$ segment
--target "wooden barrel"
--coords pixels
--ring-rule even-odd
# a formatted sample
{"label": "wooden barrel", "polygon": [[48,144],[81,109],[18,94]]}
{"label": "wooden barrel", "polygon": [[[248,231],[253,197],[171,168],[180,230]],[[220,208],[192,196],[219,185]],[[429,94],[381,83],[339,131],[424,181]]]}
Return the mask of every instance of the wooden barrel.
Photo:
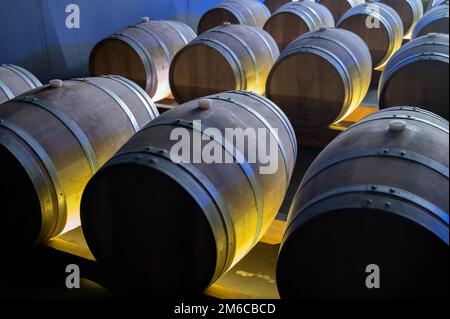
{"label": "wooden barrel", "polygon": [[201,34],[209,30],[221,25],[226,22],[234,24],[248,25],[250,26],[263,27],[264,24],[270,16],[270,12],[264,4],[254,0],[225,0],[204,14],[201,18],[198,25],[198,34]]}
{"label": "wooden barrel", "polygon": [[29,90],[34,89],[42,85],[36,77],[26,70],[18,66],[14,65],[10,65],[2,64],[0,67],[0,104],[1,104]]}
{"label": "wooden barrel", "polygon": [[392,7],[400,16],[402,20],[404,33],[405,38],[409,38],[411,35],[414,28],[416,24],[423,15],[423,5],[421,0],[380,0],[380,2],[384,3]]}
{"label": "wooden barrel", "polygon": [[449,4],[449,0],[433,0],[432,8],[433,7],[434,7],[447,4],[447,5]]}
{"label": "wooden barrel", "polygon": [[126,28],[103,40],[96,45],[91,53],[90,60],[90,72],[92,76],[111,75],[109,74],[120,75],[133,81],[139,85],[152,97],[153,101],[158,101],[170,95],[170,89],[168,79],[168,71],[173,57],[179,50],[196,37],[196,35],[190,27],[183,23],[171,21],[151,21],[147,18],[143,18],[142,22]]}
{"label": "wooden barrel", "polygon": [[437,6],[430,10],[419,20],[414,29],[412,36],[412,38],[416,38],[431,33],[442,33],[449,34],[449,4]]}
{"label": "wooden barrel", "polygon": [[394,9],[382,3],[365,3],[352,8],[344,14],[336,26],[353,32],[362,38],[369,48],[371,54],[373,66],[376,70],[382,68],[394,53],[401,47],[403,38],[403,28],[401,19]]}
{"label": "wooden barrel", "polygon": [[279,8],[288,3],[292,2],[294,1],[288,0],[265,0],[264,3],[264,4],[269,10],[272,14],[276,12]]}
{"label": "wooden barrel", "polygon": [[158,111],[149,97],[139,86],[124,78],[112,76],[99,78],[77,79],[66,81],[54,80],[47,85],[4,103],[0,108],[0,174],[10,177],[0,184],[0,198],[4,215],[2,222],[4,226],[1,236],[5,240],[14,238],[14,242],[9,241],[11,246],[29,247],[80,225],[79,208],[82,191],[90,178],[133,134],[158,115]]}
{"label": "wooden barrel", "polygon": [[[448,296],[449,190],[449,129],[448,122],[432,113],[411,107],[397,107],[379,112],[361,121],[337,137],[319,156],[306,173],[291,208],[277,266],[277,284],[281,297],[286,298],[440,298]],[[371,289],[365,284],[373,271],[368,265],[379,266],[381,285],[380,289]]]}
{"label": "wooden barrel", "polygon": [[279,51],[276,44],[267,32],[259,28],[241,25],[226,24],[213,29],[201,35],[180,51],[174,58],[170,70],[170,84],[173,96],[180,103],[204,96],[229,90],[244,90],[253,91],[260,94],[264,94],[267,77],[274,63],[279,55]]}
{"label": "wooden barrel", "polygon": [[291,2],[282,6],[269,19],[264,26],[264,30],[268,32],[273,37],[281,52],[294,40],[305,33],[318,30],[321,26],[330,27],[334,27],[334,20],[330,11],[324,6],[314,2],[305,1],[303,2]]}
{"label": "wooden barrel", "polygon": [[[241,259],[260,239],[271,224],[285,196],[294,167],[297,150],[297,144],[293,129],[282,112],[270,101],[253,93],[242,91],[233,91],[189,102],[163,114],[133,137],[90,181],[83,195],[81,209],[83,232],[90,248],[99,263],[112,272],[116,280],[115,285],[146,289],[148,293],[162,295],[169,294],[200,293]],[[273,140],[270,157],[279,163],[270,173],[262,173],[261,168],[266,166],[258,157],[251,159],[256,150],[247,145],[267,145],[269,137]],[[214,160],[203,157],[196,159],[199,154],[210,154],[211,150],[215,153]],[[237,131],[236,140],[225,131],[230,129]],[[185,151],[180,155],[177,149],[182,142]],[[247,136],[248,144],[239,142]]]}
{"label": "wooden barrel", "polygon": [[448,93],[449,79],[449,35],[441,34],[430,34],[415,39],[402,47],[391,59],[387,64],[381,76],[378,92],[381,108],[399,105],[414,105],[431,111],[447,119],[449,118],[449,97]]}
{"label": "wooden barrel", "polygon": [[289,45],[282,53],[271,71],[267,81],[266,96],[283,109],[295,128],[299,130],[307,130],[323,128],[340,121],[352,112],[363,100],[370,85],[372,69],[372,64],[370,54],[366,44],[355,34],[347,30],[323,28],[319,31],[308,33],[302,36]]}
{"label": "wooden barrel", "polygon": [[335,22],[339,21],[343,14],[354,7],[365,2],[365,0],[318,0],[317,2],[325,6],[330,10],[333,15]]}

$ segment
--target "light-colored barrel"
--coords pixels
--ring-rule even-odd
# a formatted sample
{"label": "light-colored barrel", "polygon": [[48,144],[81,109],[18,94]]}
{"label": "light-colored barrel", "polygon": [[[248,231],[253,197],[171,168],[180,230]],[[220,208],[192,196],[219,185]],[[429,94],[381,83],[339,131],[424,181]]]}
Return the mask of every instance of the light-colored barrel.
{"label": "light-colored barrel", "polygon": [[110,75],[110,74],[122,76],[129,79],[138,84],[151,96],[154,101],[160,100],[170,95],[170,88],[168,80],[168,71],[173,57],[178,51],[197,36],[190,27],[183,23],[172,21],[151,21],[147,18],[143,18],[142,22],[126,28],[103,40],[96,45],[91,53],[90,60],[90,72],[92,76]]}
{"label": "light-colored barrel", "polygon": [[449,4],[444,4],[439,6],[434,7],[425,14],[419,21],[416,25],[412,34],[412,38],[416,38],[431,33],[442,33],[449,34]]}
{"label": "light-colored barrel", "polygon": [[6,64],[2,64],[0,67],[0,104],[1,104],[25,92],[36,88],[42,85],[38,79],[32,74],[28,71],[16,65]]}
{"label": "light-colored barrel", "polygon": [[186,102],[199,97],[231,90],[244,90],[253,91],[260,94],[264,94],[267,77],[274,63],[279,55],[279,51],[276,44],[269,34],[260,28],[243,25],[226,24],[202,34],[179,52],[174,58],[170,70],[170,83],[172,94],[179,103]]}
{"label": "light-colored barrel", "polygon": [[305,1],[303,2],[291,2],[282,6],[271,16],[264,26],[264,30],[268,32],[273,37],[281,52],[293,41],[300,36],[308,32],[316,31],[321,27],[334,27],[335,25],[334,19],[330,11],[324,6],[314,2]]}
{"label": "light-colored barrel", "polygon": [[201,18],[198,25],[198,34],[201,34],[209,30],[221,25],[226,22],[237,24],[259,27],[263,27],[264,24],[270,16],[270,12],[264,4],[254,0],[225,0],[204,14]]}
{"label": "light-colored barrel", "polygon": [[345,13],[337,24],[337,27],[345,29],[353,32],[360,36],[368,46],[370,51],[374,68],[378,69],[382,68],[394,53],[401,47],[403,39],[403,27],[401,18],[394,9],[382,3],[376,2],[361,4],[351,9]]}
{"label": "light-colored barrel", "polygon": [[354,111],[364,98],[370,85],[372,70],[372,64],[369,50],[366,44],[355,34],[346,30],[333,28],[329,29],[324,28],[319,31],[307,33],[302,36],[289,45],[282,53],[271,71],[267,83],[266,93],[268,98],[275,102],[286,114],[296,129],[305,130],[324,128],[341,120]]}
{"label": "light-colored barrel", "polygon": [[82,191],[90,178],[130,137],[158,115],[158,111],[148,95],[139,86],[124,78],[112,76],[99,78],[75,79],[67,81],[53,80],[49,84],[8,101],[0,106],[0,176],[5,177],[0,184],[0,199],[3,217],[2,221],[3,229],[0,236],[2,240],[9,240],[9,247],[28,248],[80,225],[79,209]]}
{"label": "light-colored barrel", "polygon": [[449,34],[430,34],[415,39],[403,46],[388,62],[381,76],[380,80],[378,93],[380,102],[380,107],[384,108],[399,105],[413,105],[423,108],[439,115],[447,119],[449,118],[449,96],[448,92],[449,80]]}
{"label": "light-colored barrel", "polygon": [[[293,171],[297,150],[297,144],[292,127],[282,112],[271,101],[250,92],[236,91],[215,95],[189,102],[165,113],[148,125],[132,138],[100,171],[89,183],[83,195],[82,204],[82,216],[83,232],[91,250],[99,263],[114,274],[115,287],[133,291],[132,287],[143,288],[147,293],[162,296],[168,294],[177,295],[189,293],[199,294],[246,255],[265,233],[276,215],[286,193]],[[273,166],[269,175],[260,169],[268,164],[262,164],[259,156],[252,159],[256,149],[248,145],[262,147],[269,139],[273,139],[270,156]],[[173,131],[200,142],[185,144],[183,153],[173,149],[179,144],[188,141],[173,140]],[[238,131],[235,142],[226,130],[231,129]],[[215,161],[210,158],[212,148],[215,154]],[[265,137],[255,132],[264,130]],[[200,159],[197,147],[204,154]],[[180,157],[173,162],[173,153]],[[248,137],[248,143],[240,143]]]}

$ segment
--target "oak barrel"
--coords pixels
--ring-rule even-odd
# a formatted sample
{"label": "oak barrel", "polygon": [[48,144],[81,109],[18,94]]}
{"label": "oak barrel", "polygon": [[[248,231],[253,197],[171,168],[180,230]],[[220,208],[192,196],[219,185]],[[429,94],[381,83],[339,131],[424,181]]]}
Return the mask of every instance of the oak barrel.
{"label": "oak barrel", "polygon": [[29,247],[80,225],[79,206],[83,189],[93,175],[133,134],[158,115],[158,111],[149,97],[139,86],[124,78],[112,76],[99,78],[75,79],[67,81],[54,80],[49,84],[13,99],[0,106],[0,173],[2,177],[0,184],[0,199],[2,203],[3,227],[1,238],[10,242],[9,246]]}
{"label": "oak barrel", "polygon": [[269,10],[272,14],[276,12],[279,8],[288,3],[292,2],[294,1],[288,0],[265,0],[264,3],[264,4]]}
{"label": "oak barrel", "polygon": [[412,38],[416,38],[431,33],[442,33],[449,34],[449,4],[437,6],[430,10],[419,20],[414,29],[412,36]]}
{"label": "oak barrel", "polygon": [[330,28],[330,29],[323,28],[319,31],[307,33],[296,40],[285,49],[272,69],[267,81],[266,95],[284,111],[297,130],[309,130],[323,128],[340,121],[352,112],[363,100],[371,83],[372,64],[369,50],[366,44],[355,34],[347,30]]}
{"label": "oak barrel", "polygon": [[333,15],[335,22],[339,21],[343,14],[354,7],[365,2],[365,0],[318,0],[317,2],[325,6],[330,10]]}
{"label": "oak barrel", "polygon": [[305,33],[318,30],[321,26],[330,27],[334,27],[335,25],[334,19],[330,11],[324,6],[314,2],[305,1],[303,2],[291,2],[282,6],[269,18],[264,26],[264,30],[268,32],[273,37],[281,52],[294,40]]}
{"label": "oak barrel", "polygon": [[[89,247],[100,264],[113,274],[115,289],[134,287],[128,291],[142,288],[148,293],[162,295],[171,294],[200,293],[241,259],[259,240],[271,224],[285,196],[294,167],[297,150],[297,144],[294,132],[287,119],[278,107],[265,98],[246,91],[234,91],[211,96],[189,102],[163,114],[133,137],[90,181],[83,195],[81,209],[83,231]],[[267,145],[269,136],[273,141],[270,151],[271,165],[277,163],[270,172],[261,172],[262,167],[268,167],[257,155],[252,159],[255,149],[248,145],[258,145],[258,153]],[[235,136],[225,133],[230,129],[238,131]],[[180,154],[180,142],[185,151]],[[242,142],[246,135],[249,143]]]}
{"label": "oak barrel", "polygon": [[380,108],[384,108],[399,105],[414,105],[431,111],[447,119],[449,118],[449,97],[448,93],[449,81],[449,34],[430,34],[415,39],[403,46],[390,60],[387,64],[381,76],[378,92],[380,103]]}
{"label": "oak barrel", "polygon": [[173,95],[179,104],[199,97],[231,90],[244,90],[253,91],[260,94],[264,94],[267,77],[271,68],[279,55],[279,51],[276,44],[267,32],[259,28],[241,25],[232,25],[227,23],[223,26],[217,27],[201,35],[181,50],[174,58],[170,70],[170,84]]}
{"label": "oak barrel", "polygon": [[381,0],[379,1],[391,7],[399,14],[401,18],[403,23],[404,37],[408,39],[411,35],[414,28],[416,24],[423,15],[423,5],[421,0]]}
{"label": "oak barrel", "polygon": [[111,75],[119,75],[129,79],[138,84],[152,97],[153,101],[158,101],[170,95],[170,89],[168,79],[168,71],[173,57],[178,51],[197,36],[190,27],[183,23],[172,21],[152,21],[144,17],[141,23],[123,29],[98,43],[91,52],[90,61],[90,72],[92,76]]}
{"label": "oak barrel", "polygon": [[17,96],[25,92],[36,88],[42,85],[38,79],[32,74],[28,71],[18,66],[9,64],[0,64],[0,104]]}
{"label": "oak barrel", "polygon": [[401,47],[403,39],[403,28],[401,19],[394,9],[382,3],[376,2],[361,4],[346,12],[338,22],[337,27],[352,31],[362,38],[369,48],[371,55],[374,69],[378,69],[382,68],[393,54]]}
{"label": "oak barrel", "polygon": [[200,19],[198,26],[198,34],[201,34],[209,30],[221,25],[226,22],[229,22],[233,24],[238,24],[259,27],[263,27],[264,24],[270,16],[270,12],[264,4],[254,0],[225,0],[204,14]]}
{"label": "oak barrel", "polygon": [[[287,227],[277,264],[277,285],[282,298],[440,298],[448,297],[449,189],[449,123],[433,113],[410,107],[396,107],[379,112],[364,119],[337,137],[317,158],[305,175],[290,210]],[[370,276],[378,266],[380,285],[379,289],[369,289],[378,280],[372,280]]]}

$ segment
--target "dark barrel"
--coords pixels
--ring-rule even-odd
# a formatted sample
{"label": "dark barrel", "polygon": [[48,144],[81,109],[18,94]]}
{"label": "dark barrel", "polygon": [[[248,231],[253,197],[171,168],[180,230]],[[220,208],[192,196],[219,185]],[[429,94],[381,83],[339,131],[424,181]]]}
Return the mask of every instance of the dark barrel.
{"label": "dark barrel", "polygon": [[320,31],[306,33],[290,44],[282,53],[272,69],[267,80],[266,95],[284,111],[294,126],[300,130],[312,130],[324,128],[343,119],[357,108],[364,98],[370,85],[372,69],[372,63],[369,49],[362,39],[352,32],[343,29],[327,28],[322,27]]}
{"label": "dark barrel", "polygon": [[415,38],[432,33],[442,33],[449,34],[449,4],[442,4],[444,5],[437,6],[428,11],[418,22],[415,27],[411,38]]}
{"label": "dark barrel", "polygon": [[0,104],[21,94],[25,92],[36,88],[42,85],[38,79],[32,74],[28,71],[18,66],[9,64],[2,64],[0,67]]}
{"label": "dark barrel", "polygon": [[198,34],[200,34],[221,25],[226,22],[229,22],[233,24],[239,24],[257,27],[263,27],[264,24],[270,16],[270,12],[264,4],[254,0],[225,0],[204,14],[201,18],[198,25]]}
{"label": "dark barrel", "polygon": [[112,77],[76,79],[66,81],[54,80],[49,84],[0,105],[0,196],[3,217],[2,221],[3,229],[0,236],[2,240],[10,240],[8,247],[30,247],[80,225],[79,208],[82,191],[90,178],[133,134],[158,115],[156,108],[147,94],[135,84],[123,78]]}
{"label": "dark barrel", "polygon": [[447,119],[449,118],[449,96],[448,92],[449,82],[449,34],[430,34],[415,39],[411,41],[398,50],[394,56],[390,59],[381,75],[378,92],[381,108],[389,107],[399,105],[413,105],[426,109],[439,115]]}
{"label": "dark barrel", "polygon": [[141,23],[127,27],[99,42],[92,51],[90,57],[90,72],[92,76],[99,76],[112,74],[122,76],[140,85],[151,97],[155,101],[163,99],[170,95],[169,76],[169,68],[175,54],[197,36],[195,32],[187,25],[181,22],[160,20],[156,21],[144,17]]}
{"label": "dark barrel", "polygon": [[[256,244],[271,224],[284,198],[293,171],[297,149],[297,144],[293,130],[283,113],[270,101],[253,93],[242,91],[236,91],[211,96],[189,102],[165,113],[134,136],[95,176],[89,183],[83,195],[81,213],[84,234],[90,248],[99,263],[114,275],[116,289],[132,287],[136,289],[143,288],[147,293],[161,295],[171,294],[200,293],[234,265]],[[263,164],[258,156],[252,160],[253,148],[247,145],[258,145],[258,152],[267,145],[269,137],[273,140],[270,157],[278,163],[269,173],[261,171],[271,163]],[[234,136],[241,140],[247,136],[248,144],[234,141],[227,131],[231,129],[243,132]],[[205,154],[214,154],[214,160],[205,158]],[[184,152],[180,154],[180,147],[184,147]],[[255,134],[258,130],[258,142]]]}
{"label": "dark barrel", "polygon": [[333,15],[335,22],[339,21],[339,20],[343,15],[345,13],[352,8],[356,6],[365,2],[365,0],[318,0],[317,2],[325,6],[330,10]]}
{"label": "dark barrel", "polygon": [[[449,190],[449,123],[433,113],[412,107],[397,107],[384,110],[368,117],[338,136],[318,157],[306,173],[292,205],[277,265],[277,284],[281,298],[448,298]],[[376,282],[377,270],[380,276],[380,289],[368,289]]]}
{"label": "dark barrel", "polygon": [[324,6],[313,2],[306,1],[302,2],[291,2],[282,6],[268,19],[264,26],[264,30],[271,34],[281,51],[285,49],[290,43],[300,36],[308,32],[316,31],[322,27],[335,27],[335,22],[333,16],[329,10]]}

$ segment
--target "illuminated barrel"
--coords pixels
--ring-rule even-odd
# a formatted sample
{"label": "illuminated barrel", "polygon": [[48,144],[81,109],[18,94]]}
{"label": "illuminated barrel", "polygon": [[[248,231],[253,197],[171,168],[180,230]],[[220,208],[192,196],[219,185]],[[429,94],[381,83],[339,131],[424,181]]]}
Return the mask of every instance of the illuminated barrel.
{"label": "illuminated barrel", "polygon": [[317,2],[325,6],[330,10],[333,15],[335,22],[339,21],[344,14],[345,13],[349,10],[356,6],[365,2],[365,0],[318,0]]}
{"label": "illuminated barrel", "polygon": [[307,33],[296,40],[285,49],[272,69],[267,82],[266,94],[268,98],[275,102],[286,114],[295,127],[304,130],[324,128],[343,119],[357,108],[364,98],[370,85],[372,69],[370,53],[366,44],[355,34],[346,30],[333,28],[329,29],[324,28],[319,31]]}
{"label": "illuminated barrel", "polygon": [[402,20],[404,33],[405,38],[407,38],[411,35],[414,28],[416,24],[423,15],[423,5],[421,0],[381,0],[379,1],[391,7],[398,13]]}
{"label": "illuminated barrel", "polygon": [[25,92],[38,87],[42,85],[36,77],[26,70],[18,66],[14,65],[10,65],[2,64],[0,67],[0,104],[17,96]]}
{"label": "illuminated barrel", "polygon": [[[433,113],[410,107],[396,107],[371,115],[337,137],[319,156],[306,173],[292,205],[277,265],[277,284],[281,298],[440,298],[448,296],[449,193],[449,123]],[[368,289],[378,282],[377,275],[380,280],[380,289]]]}
{"label": "illuminated barrel", "polygon": [[419,20],[414,29],[412,36],[412,38],[416,38],[431,33],[442,33],[449,34],[449,4],[444,4],[433,8],[429,11]]}
{"label": "illuminated barrel", "polygon": [[0,198],[3,212],[1,239],[5,240],[15,238],[9,243],[11,247],[27,247],[39,243],[80,225],[79,208],[82,191],[90,178],[129,138],[158,114],[157,110],[147,94],[135,84],[123,78],[115,77],[77,79],[66,81],[54,80],[49,84],[7,102],[0,106],[0,171],[2,178],[0,184]]}
{"label": "illuminated barrel", "polygon": [[173,96],[180,103],[211,94],[232,90],[244,90],[253,91],[260,94],[264,94],[267,77],[274,63],[279,55],[279,51],[276,44],[267,32],[259,28],[240,25],[226,24],[224,26],[218,27],[202,34],[179,52],[174,58],[170,70],[170,84]]}
{"label": "illuminated barrel", "polygon": [[229,22],[233,24],[238,24],[259,27],[263,27],[264,24],[270,16],[270,12],[264,4],[254,0],[225,0],[204,14],[201,18],[198,25],[198,34],[201,34],[209,30],[221,25],[226,22]]}
{"label": "illuminated barrel", "polygon": [[355,7],[344,14],[336,26],[353,32],[362,38],[369,48],[371,55],[374,69],[382,67],[397,50],[401,47],[403,39],[403,30],[401,18],[392,8],[382,3],[365,3]]}
{"label": "illuminated barrel", "polygon": [[141,23],[125,28],[100,42],[93,49],[90,56],[90,72],[92,76],[108,75],[112,74],[122,76],[135,82],[149,94],[155,102],[170,95],[170,90],[168,78],[168,73],[171,61],[175,54],[197,36],[193,30],[185,24],[173,21],[151,21],[145,17]]}
{"label": "illuminated barrel", "polygon": [[322,26],[329,27],[334,27],[334,19],[330,11],[324,6],[314,2],[305,1],[303,2],[291,2],[282,6],[271,16],[264,26],[264,30],[271,34],[281,51],[285,49],[290,43],[300,36],[307,32],[316,31]]}
{"label": "illuminated barrel", "polygon": [[378,93],[381,108],[399,105],[413,105],[426,109],[439,115],[447,119],[449,118],[449,97],[448,93],[449,79],[449,34],[430,34],[415,39],[403,46],[390,60],[387,64],[381,76]]}
{"label": "illuminated barrel", "polygon": [[[261,238],[273,221],[286,193],[295,163],[297,144],[293,130],[284,114],[270,101],[253,93],[236,90],[189,102],[165,113],[134,136],[90,181],[83,195],[81,213],[84,234],[90,248],[99,263],[113,274],[117,288],[131,287],[162,295],[169,294],[200,293],[241,259]],[[255,148],[269,156],[270,160],[262,162]]]}

